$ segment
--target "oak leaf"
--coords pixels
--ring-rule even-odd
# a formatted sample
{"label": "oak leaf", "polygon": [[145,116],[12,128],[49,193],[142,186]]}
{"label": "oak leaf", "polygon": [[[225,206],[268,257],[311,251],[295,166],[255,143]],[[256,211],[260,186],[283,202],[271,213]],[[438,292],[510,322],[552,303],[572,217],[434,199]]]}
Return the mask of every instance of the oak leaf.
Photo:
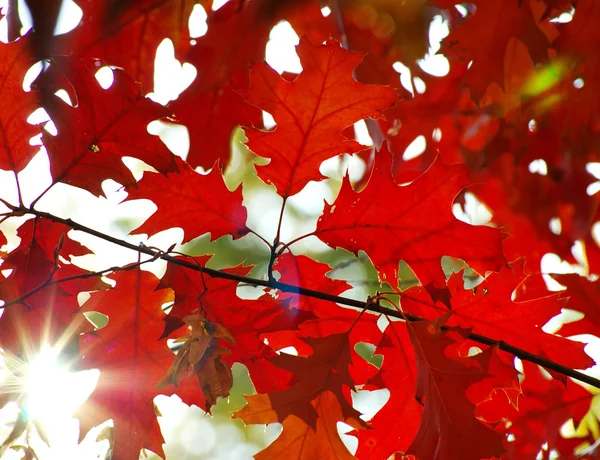
{"label": "oak leaf", "polygon": [[359,250],[365,251],[378,271],[380,279],[394,283],[397,278],[399,261],[403,260],[410,266],[422,284],[446,281],[441,266],[441,257],[446,255],[462,259],[477,272],[483,273],[487,270],[499,270],[505,263],[501,248],[502,235],[500,231],[489,227],[469,225],[456,219],[452,212],[452,203],[457,194],[468,184],[467,173],[463,165],[445,166],[438,160],[421,176],[407,186],[398,186],[392,178],[390,154],[383,149],[378,155],[369,183],[361,192],[355,192],[346,176],[339,194],[333,204],[326,204],[323,215],[319,219],[314,234],[331,247],[341,247],[357,254]]}
{"label": "oak leaf", "polygon": [[348,52],[332,41],[320,46],[311,45],[306,37],[302,37],[297,49],[303,68],[302,72],[293,82],[287,82],[265,63],[255,65],[252,71],[250,89],[242,93],[250,102],[271,114],[278,126],[272,131],[263,131],[256,129],[246,129],[247,145],[256,154],[271,159],[270,164],[258,168],[258,176],[269,184],[274,184],[279,194],[286,197],[296,194],[311,180],[320,180],[324,177],[319,172],[319,166],[324,160],[343,153],[353,153],[366,149],[360,143],[345,138],[339,133],[346,127],[364,118],[379,118],[383,110],[391,106],[398,98],[391,88],[375,85],[361,85],[353,79],[352,72],[363,58],[360,54]]}
{"label": "oak leaf", "polygon": [[35,62],[29,50],[30,42],[30,37],[22,37],[18,41],[8,44],[0,43],[0,131],[0,170],[19,172],[25,168],[38,149],[29,144],[29,139],[39,132],[39,128],[27,123],[27,118],[40,105],[39,97],[35,91],[26,93],[23,89],[23,76]]}
{"label": "oak leaf", "polygon": [[[527,1],[523,2],[497,2],[493,0],[475,0],[476,11],[444,39],[440,52],[445,54],[450,60],[458,60],[472,63],[466,76],[465,81],[470,90],[474,100],[479,101],[490,83],[495,82],[502,86],[504,82],[504,57],[508,43],[513,37],[521,40],[527,47],[534,62],[539,63],[547,60],[549,44],[548,39],[536,23]],[[444,7],[450,3],[443,0],[435,0],[432,4],[440,4]]]}
{"label": "oak leaf", "polygon": [[166,229],[180,227],[184,232],[184,243],[206,233],[211,232],[211,240],[231,233],[235,239],[241,237],[250,232],[246,225],[247,212],[242,203],[242,192],[240,187],[231,193],[226,186],[221,172],[217,166],[206,176],[198,173],[180,159],[173,160],[177,170],[166,175],[148,173],[133,187],[128,188],[128,200],[147,199],[152,200],[159,208],[145,222],[130,233],[144,233],[152,235]]}
{"label": "oak leaf", "polygon": [[524,262],[520,261],[508,268],[504,268],[498,273],[491,274],[473,290],[465,289],[461,273],[452,275],[448,282],[448,288],[451,294],[449,307],[439,302],[434,303],[423,288],[411,288],[402,294],[402,304],[406,311],[428,318],[434,318],[451,311],[451,315],[446,324],[450,326],[458,326],[471,329],[475,333],[506,342],[523,349],[549,358],[554,361],[577,368],[586,368],[594,362],[583,350],[584,344],[545,332],[541,329],[550,319],[559,314],[567,302],[557,294],[547,293],[542,297],[520,301],[519,297],[512,299],[513,292],[528,278],[523,268]]}
{"label": "oak leaf", "polygon": [[[499,455],[503,452],[502,437],[475,417],[475,403],[470,400],[467,392],[470,387],[489,377],[490,363],[494,356],[489,352],[466,358],[459,356],[455,347],[463,340],[462,332],[442,331],[441,327],[448,314],[438,319],[411,324],[408,329],[415,351],[417,372],[416,393],[417,400],[422,402],[424,407],[422,421],[415,439],[406,452],[418,457],[435,460],[459,458],[466,460],[477,460]],[[511,380],[494,384],[512,387]]]}
{"label": "oak leaf", "polygon": [[[113,69],[114,81],[111,87],[105,90],[95,78],[95,73],[103,64],[97,60],[82,60],[65,57],[55,57],[49,70],[40,75],[36,86],[45,92],[44,106],[58,130],[56,137],[45,130],[42,141],[48,150],[53,183],[62,182],[85,189],[97,196],[103,195],[102,182],[107,179],[112,179],[124,185],[135,184],[135,179],[121,159],[126,155],[143,161],[162,172],[173,171],[176,167],[171,153],[158,137],[148,135],[147,126],[150,122],[169,115],[169,111],[162,106],[144,97],[138,84],[121,69]],[[56,90],[66,87],[73,106],[53,94]]]}
{"label": "oak leaf", "polygon": [[162,438],[152,401],[160,392],[154,387],[167,372],[175,356],[167,345],[166,340],[159,340],[163,327],[164,312],[161,307],[170,300],[169,291],[156,290],[159,280],[151,273],[137,269],[114,273],[109,276],[117,285],[112,289],[92,294],[91,298],[82,306],[81,313],[95,311],[108,316],[108,324],[103,328],[80,337],[80,347],[82,355],[81,365],[83,369],[100,368],[101,373],[96,389],[76,414],[81,421],[82,433],[110,418],[114,420],[115,434],[115,448],[113,455],[117,458],[136,460],[143,447],[162,455]]}
{"label": "oak leaf", "polygon": [[208,408],[215,405],[218,397],[227,397],[233,384],[233,379],[230,367],[222,361],[221,356],[231,352],[218,344],[222,339],[235,344],[235,340],[229,331],[221,325],[210,323],[202,315],[191,315],[182,319],[192,329],[189,335],[176,339],[175,343],[182,344],[173,363],[165,375],[157,384],[157,388],[162,389],[171,385],[177,386],[179,380],[193,367],[192,373],[197,376]]}
{"label": "oak leaf", "polygon": [[247,424],[279,422],[283,424],[283,432],[271,445],[255,456],[258,460],[274,458],[315,459],[353,459],[337,433],[337,422],[342,421],[357,429],[367,428],[368,424],[359,418],[360,413],[354,409],[348,400],[348,390],[353,389],[354,384],[348,372],[348,366],[351,361],[347,334],[337,334],[320,339],[304,339],[314,352],[308,357],[293,356],[282,353],[272,358],[273,363],[294,373],[299,381],[291,388],[277,392],[247,396],[248,405],[234,414],[234,418],[239,418]]}

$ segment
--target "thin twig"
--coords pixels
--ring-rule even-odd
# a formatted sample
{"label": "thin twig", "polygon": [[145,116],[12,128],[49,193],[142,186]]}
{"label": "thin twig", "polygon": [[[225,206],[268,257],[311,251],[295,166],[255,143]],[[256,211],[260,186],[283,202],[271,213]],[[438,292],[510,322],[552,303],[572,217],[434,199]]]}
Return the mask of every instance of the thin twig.
{"label": "thin twig", "polygon": [[158,257],[153,257],[139,263],[135,263],[124,266],[115,266],[99,271],[93,272],[89,272],[58,279],[53,279],[55,271],[52,272],[50,277],[39,285],[25,294],[0,306],[0,310],[4,309],[13,305],[20,304],[28,298],[47,287],[71,281],[103,276],[103,275],[111,272],[124,271],[129,271],[141,265],[157,260]]}

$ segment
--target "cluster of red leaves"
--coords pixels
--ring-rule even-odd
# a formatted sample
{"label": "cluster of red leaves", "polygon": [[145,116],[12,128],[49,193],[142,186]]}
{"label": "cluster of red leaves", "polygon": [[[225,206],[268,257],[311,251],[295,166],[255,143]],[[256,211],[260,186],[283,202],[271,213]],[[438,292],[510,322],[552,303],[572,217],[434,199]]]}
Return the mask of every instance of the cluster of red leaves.
{"label": "cluster of red leaves", "polygon": [[[232,363],[245,364],[257,391],[235,416],[247,423],[282,423],[283,434],[256,458],[353,459],[338,434],[337,422],[349,424],[358,440],[357,458],[386,459],[396,453],[422,459],[547,458],[552,453],[568,459],[595,442],[591,434],[567,439],[558,433],[565,422],[580,423],[591,406],[593,394],[573,380],[526,362],[517,372],[511,355],[496,346],[474,342],[473,334],[509,344],[543,359],[577,370],[594,365],[580,343],[565,338],[580,333],[599,335],[598,284],[576,274],[554,277],[568,289],[559,295],[548,292],[539,275],[541,256],[551,252],[573,263],[572,246],[581,243],[589,274],[599,274],[600,250],[591,233],[598,213],[598,195],[588,196],[587,187],[596,180],[585,168],[600,157],[600,59],[600,0],[474,0],[465,6],[446,0],[230,0],[213,12],[211,0],[78,0],[83,13],[80,25],[65,35],[52,37],[61,1],[27,0],[35,28],[20,38],[16,1],[10,1],[6,15],[10,42],[0,45],[0,169],[14,172],[20,202],[8,204],[1,222],[28,214],[34,217],[18,227],[19,246],[1,254],[0,299],[6,304],[0,319],[0,347],[24,358],[46,343],[67,342],[65,349],[80,368],[98,368],[102,372],[97,388],[79,412],[83,431],[112,417],[116,433],[114,459],[137,459],[142,447],[162,454],[162,438],[151,401],[157,394],[173,393],[207,410],[230,391]],[[334,203],[327,204],[312,234],[330,246],[367,254],[382,280],[393,286],[401,300],[390,316],[415,315],[421,321],[378,321],[382,313],[345,308],[330,300],[351,286],[327,276],[330,266],[296,253],[290,241],[272,240],[270,268],[281,276],[256,300],[241,299],[236,293],[240,277],[246,277],[251,268],[237,265],[210,278],[192,267],[203,267],[210,258],[173,257],[161,279],[134,264],[112,272],[106,280],[73,264],[72,257],[90,253],[67,235],[73,223],[51,217],[23,200],[19,174],[39,150],[29,140],[41,131],[53,184],[64,183],[102,196],[102,182],[108,178],[125,185],[129,200],[150,199],[159,209],[134,232],[152,235],[175,226],[184,230],[184,243],[202,235],[242,237],[250,233],[241,189],[227,190],[221,170],[229,161],[232,130],[244,126],[249,150],[271,161],[256,168],[258,177],[275,188],[284,203],[312,181],[322,180],[321,162],[342,154],[357,154],[367,161],[368,173],[354,188],[346,178]],[[172,40],[177,57],[197,68],[197,78],[176,100],[164,107],[144,96],[152,90],[155,50],[164,37]],[[284,19],[302,36],[297,50],[303,70],[299,75],[280,75],[263,61],[270,29]],[[418,63],[428,50],[428,28],[434,15],[442,15],[451,30],[439,50],[450,62],[450,72],[441,78],[425,73]],[[187,162],[175,157],[161,141],[147,132],[148,123],[161,119],[187,126],[191,137]],[[475,226],[457,220],[451,207],[462,203],[467,189],[493,213],[490,226]],[[366,422],[352,405],[351,391],[387,389],[391,398],[372,420]],[[461,272],[446,279],[440,262],[443,256],[458,258],[486,279],[474,289],[465,289]],[[187,21],[196,3],[208,11],[208,33],[190,41]],[[364,118],[379,148],[367,148],[341,132]],[[583,314],[552,335],[541,328],[565,307]],[[57,135],[26,122],[28,115],[43,106],[56,126]],[[402,292],[397,290],[400,260],[409,265],[421,284]],[[405,90],[392,64],[400,60],[425,91]],[[134,156],[156,169],[137,181],[121,159]],[[358,342],[370,343],[384,359],[379,369],[354,352]],[[29,92],[23,90],[24,73],[41,58],[47,64]],[[110,64],[115,82],[105,90],[94,77],[98,69]],[[276,290],[281,282],[324,293],[313,297]],[[426,150],[416,158],[405,159],[406,148],[420,135]],[[96,331],[85,318],[89,311],[107,315],[108,325]],[[273,115],[277,128],[263,130],[261,109]],[[533,160],[547,167],[545,175],[529,171]],[[169,337],[183,344],[176,356],[166,343]],[[560,219],[561,232],[550,231],[550,220]],[[67,91],[71,105],[54,94],[60,89]],[[213,169],[207,176],[195,172],[197,166]],[[298,357],[278,352],[294,346]],[[571,22],[555,21],[563,13],[572,16]],[[92,293],[81,306],[78,293]],[[0,247],[8,243],[0,231]]]}

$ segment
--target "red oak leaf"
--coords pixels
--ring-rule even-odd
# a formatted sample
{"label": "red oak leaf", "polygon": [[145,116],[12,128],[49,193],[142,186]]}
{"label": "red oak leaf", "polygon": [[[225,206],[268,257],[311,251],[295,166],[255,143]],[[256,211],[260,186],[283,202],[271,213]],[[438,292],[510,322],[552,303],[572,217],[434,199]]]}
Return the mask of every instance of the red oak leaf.
{"label": "red oak leaf", "polygon": [[415,399],[417,377],[416,373],[415,356],[405,322],[392,321],[387,327],[375,353],[383,356],[383,362],[379,373],[371,379],[363,389],[369,390],[387,388],[390,392],[390,398],[385,405],[370,422],[371,429],[359,431],[357,435],[359,444],[356,454],[357,458],[373,460],[386,460],[396,452],[405,452],[411,444],[417,433],[424,407]]}
{"label": "red oak leaf", "polygon": [[[236,91],[248,89],[248,63],[264,61],[266,43],[273,26],[284,19],[291,23],[297,33],[307,33],[315,43],[321,43],[332,34],[331,20],[321,15],[321,6],[317,0],[296,0],[288,3],[277,0],[258,1],[230,1],[215,11],[209,11],[207,20],[208,30],[204,36],[194,39],[195,43],[186,54],[185,60],[194,65],[198,72],[198,76],[189,88],[175,101],[168,106],[173,110],[176,119],[188,128],[190,136],[190,149],[187,160],[192,167],[201,166],[209,169],[218,158],[224,166],[230,158],[232,132],[237,125],[262,127],[262,112],[244,100]],[[243,33],[249,29],[252,33]]]}
{"label": "red oak leaf", "polygon": [[160,1],[152,0],[132,0],[113,2],[107,2],[103,0],[81,0],[77,3],[83,11],[82,21],[71,33],[55,38],[54,50],[58,54],[67,52],[75,56],[99,58],[108,63],[122,68],[141,84],[145,94],[152,91],[154,82],[154,62],[158,45],[166,38],[172,41],[176,50],[185,50],[189,45],[188,19],[197,0],[187,0]]}
{"label": "red oak leaf", "polygon": [[30,138],[39,133],[39,128],[27,123],[27,118],[38,106],[39,102],[38,97],[34,91],[27,93],[23,91],[23,77],[26,72],[35,62],[29,50],[31,37],[24,37],[15,42],[7,44],[0,42],[0,169],[21,172],[39,149],[29,144]]}
{"label": "red oak leaf", "polygon": [[128,200],[151,199],[159,208],[140,226],[130,233],[145,233],[151,235],[169,228],[180,227],[184,232],[184,243],[210,231],[212,240],[231,233],[234,239],[246,235],[250,231],[246,226],[247,211],[242,204],[242,192],[241,187],[231,193],[227,188],[220,170],[217,166],[206,176],[196,172],[180,159],[174,158],[178,171],[164,175],[152,173],[145,173],[143,178],[133,187],[128,188]]}
{"label": "red oak leaf", "polygon": [[351,362],[349,345],[346,334],[338,334],[319,339],[305,339],[306,343],[312,348],[313,352],[310,356],[304,357],[281,354],[271,358],[274,364],[296,374],[299,382],[291,388],[277,392],[247,396],[248,405],[234,414],[234,418],[241,418],[246,424],[279,422],[283,424],[283,432],[272,444],[255,456],[258,460],[284,457],[307,460],[319,458],[354,459],[337,434],[337,422],[342,421],[357,429],[364,429],[368,425],[359,418],[360,413],[354,409],[347,399],[347,390],[355,387],[347,368]]}
{"label": "red oak leaf", "polygon": [[340,134],[341,130],[366,117],[379,118],[380,112],[392,105],[398,98],[391,88],[374,85],[361,85],[353,79],[352,72],[363,58],[360,54],[348,52],[332,41],[323,46],[312,46],[304,36],[297,48],[303,68],[302,73],[292,82],[287,82],[265,63],[256,65],[252,70],[250,90],[243,93],[249,101],[272,115],[278,125],[274,131],[262,131],[255,129],[247,129],[248,147],[257,154],[271,159],[269,164],[258,169],[259,177],[277,188],[279,194],[285,197],[298,193],[311,180],[319,180],[323,178],[319,171],[319,166],[324,160],[343,153],[352,153],[364,150],[364,146],[354,141],[346,139]]}
{"label": "red oak leaf", "polygon": [[245,69],[234,73],[226,84],[207,92],[202,90],[194,85],[188,89],[176,100],[169,104],[169,108],[174,112],[176,120],[188,128],[190,135],[190,149],[186,161],[193,167],[200,166],[206,169],[211,168],[218,159],[221,165],[227,164],[230,156],[232,132],[238,125],[257,126],[262,125],[262,112],[243,99],[236,90],[248,88],[246,70]]}
{"label": "red oak leaf", "polygon": [[537,366],[530,363],[524,362],[525,378],[522,385],[523,396],[519,398],[518,411],[514,408],[510,417],[511,423],[505,430],[514,438],[512,442],[506,444],[511,457],[527,460],[535,460],[543,445],[547,443],[549,452],[555,449],[561,454],[559,458],[572,458],[574,448],[579,446],[585,439],[575,438],[576,443],[565,450],[560,449],[565,440],[559,434],[561,427],[570,420],[577,426],[590,408],[594,396],[581,386],[568,379],[564,384],[550,378]]}
{"label": "red oak leaf", "polygon": [[[385,112],[386,120],[379,123],[388,135],[388,148],[394,156],[393,174],[398,183],[405,183],[413,180],[424,172],[438,155],[446,165],[464,163],[463,152],[480,152],[495,135],[499,124],[498,120],[484,111],[478,111],[467,90],[460,85],[467,69],[465,65],[455,65],[445,77],[422,76],[427,88],[423,94],[416,93],[412,98],[400,101],[396,106]],[[404,159],[405,151],[418,136],[424,136],[426,144],[425,151],[415,158]]]}
{"label": "red oak leaf", "polygon": [[[475,405],[468,395],[469,388],[487,378],[494,355],[486,352],[469,358],[459,357],[455,347],[462,339],[461,335],[451,332],[441,332],[444,316],[438,320],[420,322],[409,325],[409,334],[415,350],[417,373],[416,397],[424,403],[423,417],[418,433],[406,453],[415,455],[419,458],[435,460],[458,458],[466,460],[478,460],[503,453],[502,437],[477,419],[474,414]],[[511,382],[501,383],[496,385],[512,386]]]}
{"label": "red oak leaf", "polygon": [[392,178],[390,171],[391,164],[389,152],[382,150],[378,155],[369,183],[360,193],[354,192],[347,177],[339,194],[333,205],[326,204],[324,214],[319,218],[315,235],[332,247],[342,247],[357,254],[360,249],[366,252],[379,272],[380,279],[394,282],[397,278],[399,260],[405,260],[424,285],[434,281],[445,281],[440,260],[445,255],[460,258],[476,271],[483,274],[487,270],[498,270],[505,264],[501,249],[502,236],[499,230],[488,227],[470,225],[456,219],[452,213],[452,203],[457,194],[469,183],[464,165],[445,166],[438,160],[419,178],[407,186],[398,186]]}
{"label": "red oak leaf", "polygon": [[[542,328],[550,319],[560,313],[566,302],[557,294],[521,301],[512,301],[512,294],[527,277],[523,270],[524,261],[521,261],[496,273],[491,274],[473,290],[464,289],[462,273],[453,274],[447,283],[451,296],[450,302],[452,315],[447,321],[447,325],[468,328],[474,333],[502,341],[574,368],[586,368],[592,365],[593,361],[583,350],[585,344],[544,332]],[[413,288],[403,293],[402,304],[406,311],[429,318],[435,318],[449,311],[447,307],[439,302],[434,304],[421,288]]]}
{"label": "red oak leaf", "polygon": [[65,85],[75,106],[70,105],[52,94],[47,94],[44,105],[58,130],[57,136],[44,132],[43,141],[48,150],[53,183],[62,182],[85,189],[97,196],[103,195],[101,184],[105,179],[112,179],[124,185],[136,183],[134,177],[122,161],[122,157],[129,156],[140,159],[162,172],[172,171],[175,167],[173,156],[158,137],[148,136],[147,125],[152,121],[170,114],[168,110],[143,96],[138,85],[121,69],[113,69],[114,82],[109,89],[104,90],[94,76],[100,65],[100,61],[84,61],[71,58],[62,57],[54,59],[50,68],[38,81],[38,86],[46,92],[55,91]]}
{"label": "red oak leaf", "polygon": [[589,334],[598,335],[600,326],[600,310],[598,307],[598,299],[600,298],[599,285],[597,281],[593,282],[585,277],[575,274],[564,274],[560,275],[551,275],[554,279],[567,288],[565,292],[561,293],[561,297],[568,298],[565,308],[581,313],[585,316],[577,321],[563,324],[559,331],[563,336],[571,336],[581,334]]}
{"label": "red oak leaf", "polygon": [[170,300],[170,292],[165,290],[156,290],[159,280],[152,274],[138,268],[130,271],[113,273],[110,277],[117,283],[115,288],[93,294],[83,306],[81,312],[97,311],[110,317],[107,326],[93,333],[81,336],[80,347],[83,357],[81,363],[83,369],[101,368],[101,375],[96,388],[92,395],[78,411],[77,415],[82,424],[82,433],[110,418],[114,419],[115,433],[114,457],[126,460],[137,460],[143,447],[162,455],[162,438],[152,400],[160,392],[154,387],[167,372],[175,356],[167,345],[166,340],[159,340],[163,327],[164,312],[161,307]]}
{"label": "red oak leaf", "polygon": [[25,222],[18,230],[17,234],[21,239],[20,245],[5,257],[1,266],[3,270],[12,270],[8,277],[0,276],[0,299],[7,305],[0,319],[0,346],[16,355],[31,354],[47,345],[53,346],[60,339],[69,348],[77,341],[76,334],[87,324],[83,318],[77,318],[74,314],[79,307],[76,296],[79,292],[99,290],[107,286],[98,277],[75,279],[58,283],[59,280],[88,274],[87,271],[66,262],[70,257],[88,254],[88,250],[67,236],[70,227],[44,219],[33,219]]}
{"label": "red oak leaf", "polygon": [[[315,298],[303,299],[298,294],[281,292],[277,299],[289,302],[289,306],[302,310],[309,311],[315,318],[306,320],[299,325],[299,331],[292,331],[287,334],[277,334],[269,337],[269,345],[279,344],[276,349],[288,346],[294,346],[300,354],[304,352],[309,352],[302,337],[319,338],[335,334],[348,333],[348,339],[352,347],[361,342],[375,344],[379,342],[381,337],[381,332],[377,324],[379,316],[352,308],[345,307]],[[315,261],[304,255],[295,256],[290,253],[286,253],[278,258],[274,267],[281,276],[279,281],[285,283],[321,292],[325,292],[338,295],[351,288],[345,281],[332,279],[326,275],[332,270],[329,265]],[[352,350],[353,363],[350,369],[350,373],[355,383],[364,383],[373,373],[375,368],[357,354],[355,349]],[[294,336],[295,340],[289,343],[284,342]]]}
{"label": "red oak leaf", "polygon": [[542,62],[548,59],[547,49],[549,45],[547,38],[535,22],[529,6],[529,2],[498,2],[494,0],[476,0],[476,12],[444,39],[440,52],[450,59],[458,59],[465,62],[473,61],[465,79],[473,97],[477,102],[483,95],[489,83],[495,82],[502,86],[504,82],[504,56],[508,43],[513,37],[522,41],[527,47],[534,62]]}

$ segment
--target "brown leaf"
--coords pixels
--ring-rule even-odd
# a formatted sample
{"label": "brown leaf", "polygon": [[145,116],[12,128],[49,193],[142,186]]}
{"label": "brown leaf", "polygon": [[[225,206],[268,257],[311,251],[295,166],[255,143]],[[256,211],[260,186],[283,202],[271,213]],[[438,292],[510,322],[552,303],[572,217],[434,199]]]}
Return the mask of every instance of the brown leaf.
{"label": "brown leaf", "polygon": [[190,376],[195,374],[206,399],[208,409],[215,404],[218,397],[227,397],[232,386],[233,379],[230,367],[221,360],[221,355],[230,353],[230,349],[219,346],[219,340],[225,340],[233,344],[235,341],[228,329],[221,325],[209,322],[204,316],[198,314],[187,316],[182,320],[190,326],[191,330],[189,335],[175,340],[183,343],[166,375],[156,385],[158,389],[164,389],[171,385],[177,386],[179,381],[190,371]]}

